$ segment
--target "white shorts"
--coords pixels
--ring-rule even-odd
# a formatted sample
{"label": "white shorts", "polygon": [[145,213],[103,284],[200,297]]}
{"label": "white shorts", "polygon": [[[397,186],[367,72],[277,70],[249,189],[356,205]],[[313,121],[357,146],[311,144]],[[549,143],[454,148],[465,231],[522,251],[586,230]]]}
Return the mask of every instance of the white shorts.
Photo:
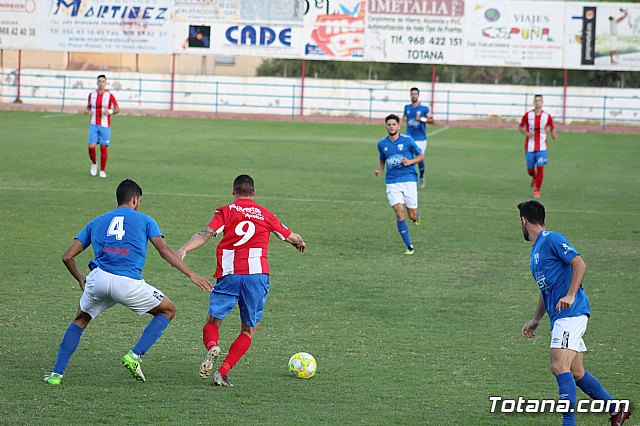
{"label": "white shorts", "polygon": [[617,51],[617,36],[611,36],[609,37],[610,47],[609,45],[610,51]]}
{"label": "white shorts", "polygon": [[164,294],[159,290],[148,284],[143,280],[138,280],[123,276],[115,275],[102,270],[99,268],[94,268],[87,277],[84,291],[80,301],[80,309],[88,314],[93,318],[97,317],[100,313],[118,303],[123,305],[129,308],[137,314],[141,315],[158,306],[164,298]]}
{"label": "white shorts", "polygon": [[575,317],[568,317],[559,319],[555,321],[551,333],[551,341],[550,348],[563,349],[570,349],[579,352],[585,352],[587,349],[582,338],[586,330],[588,319],[587,314]]}
{"label": "white shorts", "polygon": [[424,140],[420,141],[416,140],[415,142],[422,152],[426,157],[427,141],[428,140]]}
{"label": "white shorts", "polygon": [[408,208],[417,209],[418,205],[417,186],[416,182],[399,182],[401,183],[387,184],[386,187],[386,192],[390,205],[393,206],[397,204],[404,204]]}

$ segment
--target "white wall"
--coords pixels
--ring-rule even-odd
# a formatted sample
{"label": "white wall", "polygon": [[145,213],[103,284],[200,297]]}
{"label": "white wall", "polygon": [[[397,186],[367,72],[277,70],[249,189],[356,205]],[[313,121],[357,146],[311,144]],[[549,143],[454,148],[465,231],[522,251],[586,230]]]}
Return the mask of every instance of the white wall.
{"label": "white wall", "polygon": [[[174,86],[174,110],[230,113],[296,115],[300,113],[301,82],[298,78],[206,76],[176,75]],[[519,119],[525,111],[531,108],[533,95],[539,93],[545,96],[545,108],[557,121],[563,117],[563,87],[547,87],[438,83],[435,88],[434,112],[438,121],[480,119]],[[392,112],[400,114],[408,99],[409,90],[413,85],[421,88],[421,101],[431,104],[431,82],[360,81],[317,79],[306,78],[304,92],[304,115],[348,116],[379,119]],[[65,111],[84,108],[89,91],[94,89],[97,72],[23,69],[21,76],[21,98],[24,103],[57,107]],[[620,121],[629,124],[640,124],[640,89],[622,89],[569,87],[567,91],[566,122],[577,121],[601,122],[603,115],[607,122]],[[171,101],[171,76],[167,74],[145,74],[108,72],[109,86],[123,108],[130,110],[141,109],[169,110]],[[17,97],[16,70],[5,70],[1,77],[0,102],[11,102]]]}

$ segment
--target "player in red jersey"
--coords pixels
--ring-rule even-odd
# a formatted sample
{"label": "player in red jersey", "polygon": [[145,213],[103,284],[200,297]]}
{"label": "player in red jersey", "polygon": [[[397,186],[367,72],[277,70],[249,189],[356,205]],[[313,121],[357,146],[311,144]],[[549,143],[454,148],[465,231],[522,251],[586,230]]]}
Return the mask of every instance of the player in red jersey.
{"label": "player in red jersey", "polygon": [[216,249],[217,264],[214,276],[217,281],[210,298],[210,303],[206,323],[203,329],[203,341],[208,351],[200,367],[200,377],[205,378],[210,376],[216,361],[220,354],[219,341],[219,328],[223,320],[237,303],[240,309],[241,325],[241,333],[229,348],[228,354],[213,377],[213,384],[217,386],[232,386],[227,377],[229,371],[249,349],[258,324],[262,319],[264,305],[269,289],[269,270],[267,255],[270,234],[274,233],[280,239],[290,243],[302,253],[307,248],[300,234],[294,233],[281,223],[273,213],[254,202],[255,190],[253,179],[247,175],[239,175],[234,181],[232,191],[234,202],[217,208],[209,225],[197,233],[176,252],[182,260],[187,253],[205,244],[210,238],[223,233],[223,237]]}
{"label": "player in red jersey", "polygon": [[110,143],[111,123],[111,116],[119,113],[120,109],[114,96],[106,88],[107,80],[105,75],[99,75],[97,78],[97,90],[91,93],[88,98],[88,102],[85,111],[85,115],[91,114],[90,126],[88,140],[89,145],[88,150],[92,165],[89,173],[93,176],[98,175],[98,167],[96,159],[96,145],[100,145],[101,160],[100,165],[100,177],[105,178],[107,177],[105,169],[108,156],[108,148]]}
{"label": "player in red jersey", "polygon": [[524,114],[519,126],[519,131],[526,136],[525,143],[525,155],[528,174],[532,177],[530,185],[534,190],[533,198],[540,198],[540,190],[544,177],[544,166],[548,163],[547,146],[547,132],[549,132],[553,140],[556,140],[556,136],[553,121],[551,115],[542,110],[543,100],[543,96],[538,94],[534,96],[534,109]]}

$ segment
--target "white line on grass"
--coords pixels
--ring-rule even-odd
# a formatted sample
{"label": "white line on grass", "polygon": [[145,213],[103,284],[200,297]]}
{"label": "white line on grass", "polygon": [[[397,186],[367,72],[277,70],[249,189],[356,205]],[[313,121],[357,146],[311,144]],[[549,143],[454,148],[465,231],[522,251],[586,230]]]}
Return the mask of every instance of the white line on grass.
{"label": "white line on grass", "polygon": [[[373,200],[353,200],[333,199],[311,198],[297,198],[277,196],[260,195],[256,198],[261,199],[302,203],[315,203],[357,205],[376,205],[387,202],[384,198]],[[82,189],[56,188],[0,187],[0,191],[22,191],[45,192],[88,193],[112,194],[113,191]],[[582,214],[610,215],[615,216],[627,216],[640,217],[640,212],[628,211],[611,211],[581,210],[547,209],[547,211],[559,213]],[[156,192],[144,191],[144,194],[163,196],[220,199],[227,199],[229,194],[212,194]],[[428,208],[445,209],[484,210],[503,211],[506,209],[499,207],[466,205],[457,205],[429,203]]]}
{"label": "white line on grass", "polygon": [[432,132],[429,132],[427,136],[430,137],[438,134],[450,129],[449,125],[439,129]]}
{"label": "white line on grass", "polygon": [[58,113],[56,114],[46,115],[40,118],[44,119],[57,118],[61,118],[69,116],[75,115],[78,113]]}

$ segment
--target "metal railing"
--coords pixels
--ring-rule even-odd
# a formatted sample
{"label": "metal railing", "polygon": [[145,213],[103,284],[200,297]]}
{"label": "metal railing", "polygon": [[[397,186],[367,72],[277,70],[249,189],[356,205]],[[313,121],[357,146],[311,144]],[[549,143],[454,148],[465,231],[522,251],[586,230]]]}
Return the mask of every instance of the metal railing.
{"label": "metal railing", "polygon": [[[416,83],[405,82],[359,82],[306,79],[310,84],[302,85],[300,80],[281,78],[185,77],[170,79],[163,76],[128,73],[109,77],[109,87],[123,108],[143,110],[149,109],[219,113],[242,113],[290,115],[291,119],[304,115],[348,116],[372,120],[381,118],[392,112],[399,113],[409,101],[407,88]],[[423,90],[422,101],[430,105],[439,123],[461,120],[519,120],[524,112],[532,108],[532,96],[539,92],[544,92],[545,102],[544,109],[550,112],[556,121],[598,124],[603,128],[612,123],[640,125],[640,90],[619,90],[614,94],[597,94],[598,89],[571,88],[566,95],[558,87],[536,89],[524,86],[505,86],[450,84],[441,83],[432,91]],[[20,102],[59,107],[61,112],[84,107],[89,92],[95,88],[95,73],[29,70],[21,72],[19,91],[15,72],[0,73],[0,102],[13,102],[19,92]],[[424,99],[432,94],[434,99]]]}

